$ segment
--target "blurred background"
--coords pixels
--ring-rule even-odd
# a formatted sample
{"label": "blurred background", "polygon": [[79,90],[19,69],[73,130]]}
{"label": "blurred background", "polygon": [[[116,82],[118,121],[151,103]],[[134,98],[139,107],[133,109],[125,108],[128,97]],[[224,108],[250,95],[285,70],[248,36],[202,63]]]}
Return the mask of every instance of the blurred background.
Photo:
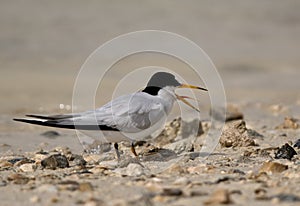
{"label": "blurred background", "polygon": [[[292,105],[287,113],[295,113],[300,103],[299,83],[300,75],[300,1],[294,0],[258,0],[246,1],[234,0],[220,1],[214,0],[200,1],[196,0],[182,1],[178,0],[162,1],[140,1],[136,0],[124,1],[81,1],[77,0],[43,1],[38,0],[16,1],[0,0],[0,83],[1,105],[0,109],[2,126],[2,131],[18,129],[20,124],[12,124],[11,117],[34,113],[68,112],[66,105],[71,105],[72,99],[73,86],[78,72],[86,59],[97,47],[117,36],[133,31],[151,29],[169,31],[185,36],[199,45],[209,55],[219,71],[224,84],[228,101],[239,105],[246,110],[246,118],[261,112],[247,111],[248,108],[278,105],[279,109],[285,105]],[[114,89],[109,81],[123,78],[112,74],[107,84],[107,93],[98,98],[99,106],[109,100],[110,92]]]}

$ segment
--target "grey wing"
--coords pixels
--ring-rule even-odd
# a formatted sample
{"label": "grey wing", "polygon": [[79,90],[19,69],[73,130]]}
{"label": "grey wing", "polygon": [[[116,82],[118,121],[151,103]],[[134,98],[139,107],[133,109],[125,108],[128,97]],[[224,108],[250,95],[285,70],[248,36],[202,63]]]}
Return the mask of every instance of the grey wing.
{"label": "grey wing", "polygon": [[163,104],[157,99],[146,93],[139,92],[131,95],[122,96],[105,105],[97,110],[96,111],[96,117],[99,124],[105,124],[110,126],[114,126],[120,130],[124,132],[138,132],[148,128],[165,116]]}

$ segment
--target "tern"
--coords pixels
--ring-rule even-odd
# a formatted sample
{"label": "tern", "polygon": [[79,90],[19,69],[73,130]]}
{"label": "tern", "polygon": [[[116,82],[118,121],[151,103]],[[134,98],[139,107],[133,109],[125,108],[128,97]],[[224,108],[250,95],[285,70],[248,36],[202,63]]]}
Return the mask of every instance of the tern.
{"label": "tern", "polygon": [[134,147],[134,142],[138,139],[142,139],[147,137],[157,130],[162,127],[176,100],[180,100],[197,111],[200,111],[187,101],[184,99],[191,98],[184,96],[180,96],[175,93],[175,89],[180,88],[186,88],[197,89],[207,91],[205,88],[181,83],[177,80],[173,74],[166,72],[158,72],[153,74],[144,89],[134,93],[118,97],[99,108],[81,113],[76,113],[46,116],[40,115],[25,115],[31,118],[15,118],[13,120],[32,124],[60,128],[83,130],[101,130],[105,136],[105,141],[113,143],[119,161],[120,157],[118,147],[118,143],[122,141],[131,141],[131,152],[136,156],[138,156]]}

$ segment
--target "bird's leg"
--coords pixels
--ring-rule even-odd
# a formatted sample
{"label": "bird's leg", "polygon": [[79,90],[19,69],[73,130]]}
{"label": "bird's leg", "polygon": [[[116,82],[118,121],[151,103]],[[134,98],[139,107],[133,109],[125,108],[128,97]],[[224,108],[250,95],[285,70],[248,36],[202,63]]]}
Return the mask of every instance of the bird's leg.
{"label": "bird's leg", "polygon": [[120,161],[120,155],[118,147],[118,143],[114,143],[114,147],[116,152],[118,161]]}
{"label": "bird's leg", "polygon": [[135,150],[134,142],[131,142],[131,151],[135,156],[136,158],[138,156]]}

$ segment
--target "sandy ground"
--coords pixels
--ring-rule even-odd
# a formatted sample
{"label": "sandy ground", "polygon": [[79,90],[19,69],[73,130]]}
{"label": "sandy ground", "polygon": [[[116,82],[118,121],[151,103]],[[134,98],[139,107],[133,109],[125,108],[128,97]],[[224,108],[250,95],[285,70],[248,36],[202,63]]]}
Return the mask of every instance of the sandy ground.
{"label": "sandy ground", "polygon": [[[218,199],[211,194],[217,190],[225,200],[229,197],[224,203],[242,205],[263,205],[270,204],[295,205],[299,204],[299,152],[291,161],[286,159],[276,160],[274,154],[278,148],[290,141],[291,147],[300,136],[299,129],[275,129],[288,116],[300,119],[299,71],[300,35],[300,3],[296,1],[190,1],[184,2],[178,1],[148,2],[132,1],[111,3],[94,1],[30,1],[17,2],[7,1],[0,1],[0,72],[0,92],[1,96],[0,119],[0,136],[1,170],[0,189],[1,205],[50,205],[54,204],[65,205],[75,204],[98,205],[193,205],[210,204],[209,199]],[[247,127],[260,133],[264,137],[253,137],[258,146],[217,147],[216,151],[206,161],[188,156],[180,160],[171,169],[158,173],[154,170],[165,162],[141,161],[145,168],[133,163],[120,166],[114,158],[113,150],[91,159],[84,154],[83,149],[74,131],[57,129],[61,136],[48,138],[40,134],[51,129],[17,123],[12,121],[12,117],[21,117],[28,113],[62,113],[71,112],[64,108],[60,110],[59,104],[72,105],[73,86],[80,67],[92,51],[105,42],[121,34],[144,29],[154,29],[174,32],[189,38],[203,48],[216,65],[224,84],[228,102],[236,105],[243,114]],[[165,63],[183,75],[188,80],[197,85],[197,79],[177,62],[151,56],[127,59],[117,65],[104,81],[95,102],[99,106],[110,100],[111,95],[122,76],[119,71],[129,69],[133,65],[148,62],[151,58],[160,63]],[[40,160],[60,151],[52,152],[55,147],[69,147],[72,154],[84,155],[88,164],[83,169],[71,161],[69,168],[52,170],[41,167]],[[267,161],[288,165],[288,169],[277,173],[261,172],[260,168]],[[199,106],[202,112],[202,119],[208,119],[210,107],[208,97],[197,93],[197,97],[203,99]],[[6,163],[18,157],[25,157],[36,162],[32,163]],[[34,164],[34,169],[24,172],[20,167],[24,164]],[[25,175],[25,181],[15,182],[18,177],[9,177],[15,173]],[[176,106],[169,120],[180,114]],[[138,89],[135,82],[128,82],[128,88]],[[43,156],[36,154],[41,148],[47,152]],[[147,146],[140,146],[139,152],[147,151]],[[123,144],[122,149],[126,155],[129,149]],[[204,135],[198,137],[201,146]]]}

